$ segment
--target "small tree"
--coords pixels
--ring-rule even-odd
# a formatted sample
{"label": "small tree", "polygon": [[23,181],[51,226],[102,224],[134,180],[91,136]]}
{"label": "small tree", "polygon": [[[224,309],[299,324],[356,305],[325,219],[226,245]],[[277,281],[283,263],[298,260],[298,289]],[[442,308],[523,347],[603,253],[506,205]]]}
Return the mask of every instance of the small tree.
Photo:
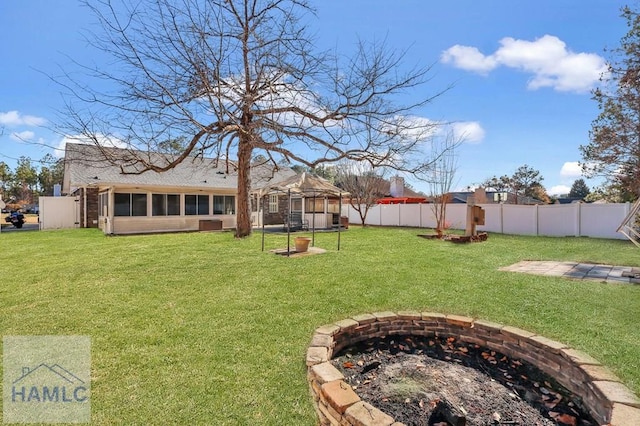
{"label": "small tree", "polygon": [[584,179],[580,178],[580,179],[575,180],[568,195],[571,198],[575,198],[584,199],[589,195],[590,191],[589,187],[585,183]]}
{"label": "small tree", "polygon": [[529,192],[527,196],[534,198],[541,201],[546,204],[550,204],[552,200],[548,194],[545,187],[540,184],[536,184],[531,186]]}
{"label": "small tree", "polygon": [[488,190],[492,190],[498,193],[499,202],[508,202],[508,194],[504,196],[512,187],[511,179],[508,175],[504,175],[499,177],[494,176],[485,180],[478,185]]}
{"label": "small tree", "polygon": [[350,193],[350,204],[359,215],[361,220],[362,226],[366,226],[366,218],[370,209],[377,204],[378,200],[386,195],[387,184],[384,178],[384,169],[376,170],[370,163],[350,161],[343,161],[336,166],[336,185]]}
{"label": "small tree", "polygon": [[432,146],[434,150],[432,154],[435,159],[431,165],[427,180],[429,188],[429,194],[432,201],[431,208],[436,220],[436,233],[441,239],[447,227],[446,220],[447,196],[451,191],[454,182],[457,169],[457,154],[455,150],[460,141],[454,139],[453,132],[449,131],[444,138],[434,140]]}
{"label": "small tree", "polygon": [[587,202],[591,202],[602,201],[609,203],[621,203],[625,202],[625,197],[621,192],[619,187],[614,184],[608,183],[593,188],[593,190],[583,199]]}
{"label": "small tree", "polygon": [[527,197],[536,197],[534,196],[540,192],[541,182],[544,178],[539,174],[541,173],[526,164],[519,167],[514,173],[511,178],[512,189],[516,196],[516,205],[518,202],[517,200],[520,195]]}
{"label": "small tree", "polygon": [[[479,184],[487,189],[491,189],[497,192],[512,192],[514,196],[514,203],[518,204],[518,199],[522,196],[535,198],[548,203],[550,199],[541,181],[544,180],[539,171],[526,164],[518,167],[512,176],[504,175],[498,178],[494,176]],[[508,199],[500,201],[508,201]]]}

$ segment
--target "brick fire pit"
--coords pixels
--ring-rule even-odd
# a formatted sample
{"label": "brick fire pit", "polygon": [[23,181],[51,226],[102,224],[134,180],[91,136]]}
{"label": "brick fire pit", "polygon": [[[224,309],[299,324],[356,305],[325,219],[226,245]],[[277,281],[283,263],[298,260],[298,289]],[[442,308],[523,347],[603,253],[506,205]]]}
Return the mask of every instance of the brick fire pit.
{"label": "brick fire pit", "polygon": [[530,363],[552,377],[574,394],[582,398],[590,413],[599,423],[613,426],[640,425],[640,400],[611,372],[590,356],[560,343],[521,329],[463,316],[413,312],[380,312],[360,315],[317,328],[307,352],[308,379],[316,410],[322,425],[400,426],[392,417],[363,401],[359,397],[345,381],[343,375],[328,361],[339,351],[356,343],[374,338],[395,335],[436,336],[453,336],[461,341],[473,343]]}

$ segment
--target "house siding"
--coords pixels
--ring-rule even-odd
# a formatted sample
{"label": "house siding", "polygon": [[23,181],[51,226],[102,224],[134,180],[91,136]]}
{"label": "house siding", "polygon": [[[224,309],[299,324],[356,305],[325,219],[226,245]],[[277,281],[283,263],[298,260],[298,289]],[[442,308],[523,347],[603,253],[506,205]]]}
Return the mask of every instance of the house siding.
{"label": "house siding", "polygon": [[288,196],[278,196],[278,212],[274,213],[269,213],[268,208],[268,195],[264,205],[264,221],[265,225],[269,225],[284,224],[284,218],[288,215],[289,207]]}
{"label": "house siding", "polygon": [[[222,220],[222,229],[234,229],[236,225],[236,215],[234,214],[185,215],[185,195],[207,195],[209,199],[209,212],[213,211],[214,196],[235,196],[235,193],[228,191],[206,191],[190,189],[186,191],[175,188],[168,188],[156,187],[142,189],[138,188],[116,187],[110,189],[109,216],[99,215],[97,222],[105,234],[129,234],[200,231],[200,220]],[[147,194],[147,210],[148,216],[114,216],[113,193],[130,193],[132,192],[143,193]],[[180,215],[158,216],[151,216],[152,194],[173,194],[180,195]],[[96,195],[96,212],[98,209]]]}
{"label": "house siding", "polygon": [[113,217],[110,231],[114,234],[160,233],[163,232],[182,232],[199,231],[200,220],[205,220],[218,219],[222,220],[222,225],[223,229],[231,229],[235,227],[235,216],[217,216],[193,216],[155,217]]}

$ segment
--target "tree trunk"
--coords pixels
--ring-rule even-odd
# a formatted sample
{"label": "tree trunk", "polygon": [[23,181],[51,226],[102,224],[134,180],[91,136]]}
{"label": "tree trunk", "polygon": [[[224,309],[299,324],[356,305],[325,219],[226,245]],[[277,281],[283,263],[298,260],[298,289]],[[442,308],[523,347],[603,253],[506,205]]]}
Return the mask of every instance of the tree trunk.
{"label": "tree trunk", "polygon": [[359,212],[359,214],[361,221],[362,227],[365,227],[366,225],[366,214],[364,214],[361,212]]}
{"label": "tree trunk", "polygon": [[238,149],[238,175],[237,192],[238,196],[237,203],[236,226],[235,238],[242,238],[250,235],[252,230],[250,204],[250,190],[251,186],[250,171],[251,158],[252,148],[249,142],[241,136]]}
{"label": "tree trunk", "polygon": [[367,225],[365,223],[367,214],[368,212],[368,208],[364,208],[366,209],[363,211],[362,204],[358,204],[357,207],[355,205],[351,204],[358,213],[360,217],[361,221],[362,227],[364,227]]}

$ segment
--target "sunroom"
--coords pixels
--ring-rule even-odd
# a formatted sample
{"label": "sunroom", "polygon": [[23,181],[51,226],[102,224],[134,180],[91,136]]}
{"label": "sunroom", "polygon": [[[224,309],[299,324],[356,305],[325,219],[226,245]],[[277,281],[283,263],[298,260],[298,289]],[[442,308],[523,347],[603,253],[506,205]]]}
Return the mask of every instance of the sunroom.
{"label": "sunroom", "polygon": [[174,168],[164,172],[149,171],[138,174],[125,174],[118,167],[99,160],[100,156],[95,146],[76,144],[67,144],[65,155],[65,172],[62,192],[79,196],[81,227],[98,227],[106,234],[124,234],[189,231],[235,228],[237,204],[236,196],[237,176],[235,170],[229,170],[223,163],[210,159],[197,158],[185,160]]}

